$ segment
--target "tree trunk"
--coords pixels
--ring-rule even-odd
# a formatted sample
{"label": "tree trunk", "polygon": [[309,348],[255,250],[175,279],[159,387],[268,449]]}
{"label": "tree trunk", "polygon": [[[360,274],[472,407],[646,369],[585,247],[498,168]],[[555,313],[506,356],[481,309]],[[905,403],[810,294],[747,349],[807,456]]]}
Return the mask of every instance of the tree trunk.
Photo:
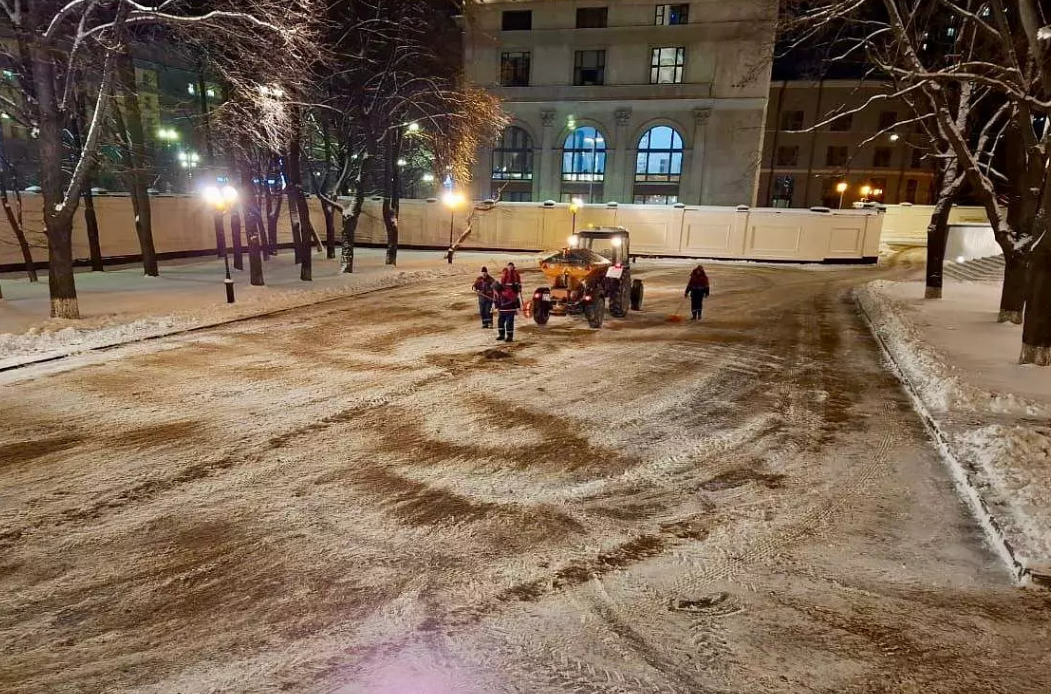
{"label": "tree trunk", "polygon": [[[52,318],[78,319],[80,316],[72,262],[72,216],[76,209],[66,209],[64,194],[62,125],[54,88],[56,82],[54,58],[43,45],[34,44],[30,47],[33,78],[33,89],[39,118],[38,135],[38,152],[40,160],[40,182],[43,201],[43,220],[48,241],[49,259],[50,314]],[[76,189],[70,203],[74,208],[80,191]]]}
{"label": "tree trunk", "polygon": [[1026,302],[1026,288],[1029,281],[1030,261],[1029,254],[1012,250],[1004,253],[1005,266],[998,322],[1009,322],[1017,324],[1023,323],[1023,314]]}
{"label": "tree trunk", "polygon": [[31,251],[21,220],[12,207],[7,192],[7,183],[3,180],[0,184],[0,199],[7,219],[15,235],[21,251],[27,275],[31,284],[39,281]]}
{"label": "tree trunk", "polygon": [[1025,302],[1022,345],[1019,363],[1043,366],[1051,365],[1051,241],[1048,237],[1051,232],[1051,177],[1045,173],[1037,210],[1033,218],[1030,238],[1036,239],[1026,256],[1029,261],[1027,289]]}
{"label": "tree trunk", "polygon": [[[92,184],[90,175],[85,181],[82,195],[84,206],[84,217],[87,234],[92,272],[100,272],[104,269],[100,243],[99,229],[91,190]],[[73,93],[75,113],[71,121],[74,143],[78,151],[83,155],[83,144],[80,123],[86,116],[81,90],[76,88]]]}
{"label": "tree trunk", "polygon": [[385,264],[396,266],[399,237],[398,219],[400,204],[401,183],[400,168],[396,163],[400,157],[402,135],[401,127],[391,130],[385,160],[385,179],[387,190],[383,200],[382,214],[387,234],[387,246]]}
{"label": "tree trunk", "polygon": [[278,224],[284,197],[280,194],[274,195],[271,186],[266,178],[264,178],[264,194],[266,201],[267,218],[266,223],[267,227],[266,231],[267,235],[266,239],[269,246],[271,256],[278,254]]}
{"label": "tree trunk", "polygon": [[91,190],[91,181],[89,178],[85,185],[83,194],[84,210],[84,216],[87,234],[91,267],[93,272],[100,272],[104,270],[103,259],[101,250],[99,228],[94,206],[93,196]]}
{"label": "tree trunk", "polygon": [[45,225],[47,233],[49,254],[49,268],[50,314],[51,318],[80,319],[78,299],[75,285],[72,248],[72,219],[64,215],[45,215]]}
{"label": "tree trunk", "polygon": [[233,250],[233,265],[235,269],[243,271],[244,267],[243,258],[243,248],[241,232],[242,228],[242,221],[241,216],[235,209],[231,214],[231,235]]}
{"label": "tree trunk", "polygon": [[207,93],[207,86],[202,66],[198,72],[197,79],[199,102],[202,119],[206,161],[209,167],[213,167],[215,163],[212,142],[211,131],[210,112]]}
{"label": "tree trunk", "polygon": [[299,265],[302,261],[302,230],[300,224],[298,213],[298,206],[295,201],[295,194],[293,186],[289,185],[286,190],[288,201],[288,210],[290,221],[291,233],[293,241],[294,263]]}
{"label": "tree trunk", "polygon": [[310,220],[303,184],[301,162],[301,133],[299,107],[293,107],[292,116],[294,129],[290,140],[288,154],[286,158],[286,173],[288,181],[290,208],[294,208],[299,227],[299,237],[296,241],[298,247],[302,281],[312,281],[312,242],[313,230]]}
{"label": "tree trunk", "polygon": [[357,225],[362,211],[365,197],[364,174],[366,163],[369,159],[365,155],[360,163],[354,185],[354,201],[349,216],[344,211],[342,226],[341,273],[354,273],[354,249]]}
{"label": "tree trunk", "polygon": [[265,246],[262,242],[263,225],[258,192],[250,170],[247,166],[241,169],[241,186],[244,193],[242,200],[242,209],[245,222],[249,258],[250,282],[251,286],[264,286],[262,251]]}
{"label": "tree trunk", "polygon": [[127,152],[127,160],[130,165],[127,177],[132,199],[136,230],[143,260],[144,273],[148,276],[159,276],[158,263],[152,231],[151,203],[148,192],[149,175],[144,132],[131,51],[130,43],[125,43],[123,51],[118,60],[119,70],[119,81],[123,89],[123,103],[116,111],[121,114],[123,122],[121,129]]}
{"label": "tree trunk", "polygon": [[1041,250],[1031,256],[1031,266],[1029,270],[1029,285],[1025,305],[1022,343],[1019,364],[1033,364],[1041,366],[1051,365],[1051,253]]}
{"label": "tree trunk", "polygon": [[952,159],[945,165],[938,196],[927,231],[928,242],[927,249],[925,299],[942,299],[944,261],[947,244],[948,223],[956,193],[956,182],[958,170],[957,159]]}
{"label": "tree trunk", "polygon": [[332,206],[322,202],[322,207],[325,221],[326,237],[325,242],[327,259],[334,259],[335,255],[336,237],[334,219],[335,210]]}

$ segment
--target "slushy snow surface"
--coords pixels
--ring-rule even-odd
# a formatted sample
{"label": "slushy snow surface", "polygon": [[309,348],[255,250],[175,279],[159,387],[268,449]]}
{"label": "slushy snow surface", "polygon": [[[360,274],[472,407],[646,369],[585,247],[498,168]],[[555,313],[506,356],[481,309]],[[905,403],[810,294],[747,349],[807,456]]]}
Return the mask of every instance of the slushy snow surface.
{"label": "slushy snow surface", "polygon": [[451,266],[437,252],[402,252],[399,267],[384,266],[382,249],[358,249],[355,274],[339,274],[337,261],[314,258],[313,282],[302,282],[290,251],[272,258],[264,266],[265,287],[250,287],[247,272],[235,272],[236,303],[225,304],[222,262],[214,260],[162,265],[160,277],[144,277],[138,267],[77,275],[82,321],[48,320],[47,282],[31,284],[23,279],[6,278],[2,280],[6,300],[0,302],[0,368],[210,326],[384,288],[416,284],[453,275],[469,276],[487,263],[494,273],[512,257],[520,266],[531,259],[484,253],[461,253]]}

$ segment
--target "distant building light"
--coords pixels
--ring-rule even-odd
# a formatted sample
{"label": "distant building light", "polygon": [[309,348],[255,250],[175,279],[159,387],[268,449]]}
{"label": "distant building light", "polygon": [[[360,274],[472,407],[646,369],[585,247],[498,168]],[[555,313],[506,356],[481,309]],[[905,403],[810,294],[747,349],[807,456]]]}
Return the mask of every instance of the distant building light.
{"label": "distant building light", "polygon": [[900,136],[896,133],[892,133],[890,136],[890,141],[895,142],[899,140]]}
{"label": "distant building light", "polygon": [[196,93],[196,88],[194,84],[190,82],[187,86],[187,90],[190,95],[195,95]]}
{"label": "distant building light", "polygon": [[216,97],[215,96],[215,90],[212,88],[207,88],[206,93],[207,97],[212,98]]}

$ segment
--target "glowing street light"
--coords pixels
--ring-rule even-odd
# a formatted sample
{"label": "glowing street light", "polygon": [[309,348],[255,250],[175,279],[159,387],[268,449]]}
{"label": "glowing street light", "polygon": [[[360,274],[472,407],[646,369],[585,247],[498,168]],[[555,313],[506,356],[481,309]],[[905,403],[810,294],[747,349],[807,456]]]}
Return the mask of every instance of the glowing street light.
{"label": "glowing street light", "polygon": [[405,159],[401,158],[396,161],[397,166],[401,167],[405,167],[407,165],[407,161]]}
{"label": "glowing street light", "polygon": [[434,174],[430,173],[425,173],[422,177],[422,181],[426,183],[432,183],[436,180]]}
{"label": "glowing street light", "polygon": [[837,184],[836,190],[839,194],[839,209],[842,209],[843,205],[843,200],[845,192],[848,190],[848,183],[844,181]]}
{"label": "glowing street light", "polygon": [[868,185],[865,185],[860,188],[861,198],[861,202],[867,202],[868,197],[872,192],[872,187]]}
{"label": "glowing street light", "polygon": [[165,143],[176,142],[180,139],[179,133],[173,128],[160,128],[157,133],[158,138]]}
{"label": "glowing street light", "polygon": [[466,200],[465,196],[461,193],[453,191],[448,191],[442,198],[443,203],[450,211],[449,242],[449,249],[447,255],[447,261],[450,265],[453,262],[454,224],[455,211],[464,204]]}
{"label": "glowing street light", "polygon": [[892,133],[889,137],[890,141],[892,142],[896,142],[900,139],[900,135],[896,133]]}
{"label": "glowing street light", "polygon": [[420,130],[420,125],[415,122],[408,124],[407,128],[409,133],[418,133]]}
{"label": "glowing street light", "polygon": [[221,187],[215,186],[207,186],[202,190],[205,201],[214,209],[213,218],[217,242],[217,248],[224,259],[225,273],[224,283],[226,292],[227,303],[234,303],[235,299],[233,281],[231,277],[229,261],[225,239],[225,233],[223,215],[237,202],[239,195],[237,190],[229,185]]}

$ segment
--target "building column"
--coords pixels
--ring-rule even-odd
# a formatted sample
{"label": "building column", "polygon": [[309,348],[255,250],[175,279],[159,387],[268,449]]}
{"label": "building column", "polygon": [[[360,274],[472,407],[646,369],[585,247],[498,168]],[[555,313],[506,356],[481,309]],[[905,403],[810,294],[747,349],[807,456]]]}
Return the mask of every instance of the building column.
{"label": "building column", "polygon": [[615,125],[614,140],[617,146],[612,150],[607,147],[607,164],[603,192],[605,200],[629,204],[632,200],[632,187],[633,181],[631,161],[632,147],[628,140],[627,135],[632,116],[632,111],[629,107],[615,110]]}
{"label": "building column", "polygon": [[695,108],[693,112],[694,116],[694,130],[692,140],[692,147],[688,154],[689,163],[684,173],[683,179],[680,184],[680,202],[693,205],[706,204],[708,197],[705,190],[707,184],[706,165],[706,151],[707,127],[711,113],[711,108]]}
{"label": "building column", "polygon": [[549,199],[559,201],[559,187],[558,182],[561,166],[558,146],[554,141],[554,128],[556,112],[552,110],[543,110],[541,114],[542,129],[541,142],[540,173],[539,189],[537,201],[542,202]]}
{"label": "building column", "polygon": [[[492,155],[492,147],[483,147],[478,149],[478,157],[472,167],[473,184],[472,182],[471,200],[486,200],[492,195],[492,173],[491,169]],[[442,182],[440,175],[431,187],[432,192],[429,196],[440,190]],[[441,196],[439,192],[436,196]]]}

